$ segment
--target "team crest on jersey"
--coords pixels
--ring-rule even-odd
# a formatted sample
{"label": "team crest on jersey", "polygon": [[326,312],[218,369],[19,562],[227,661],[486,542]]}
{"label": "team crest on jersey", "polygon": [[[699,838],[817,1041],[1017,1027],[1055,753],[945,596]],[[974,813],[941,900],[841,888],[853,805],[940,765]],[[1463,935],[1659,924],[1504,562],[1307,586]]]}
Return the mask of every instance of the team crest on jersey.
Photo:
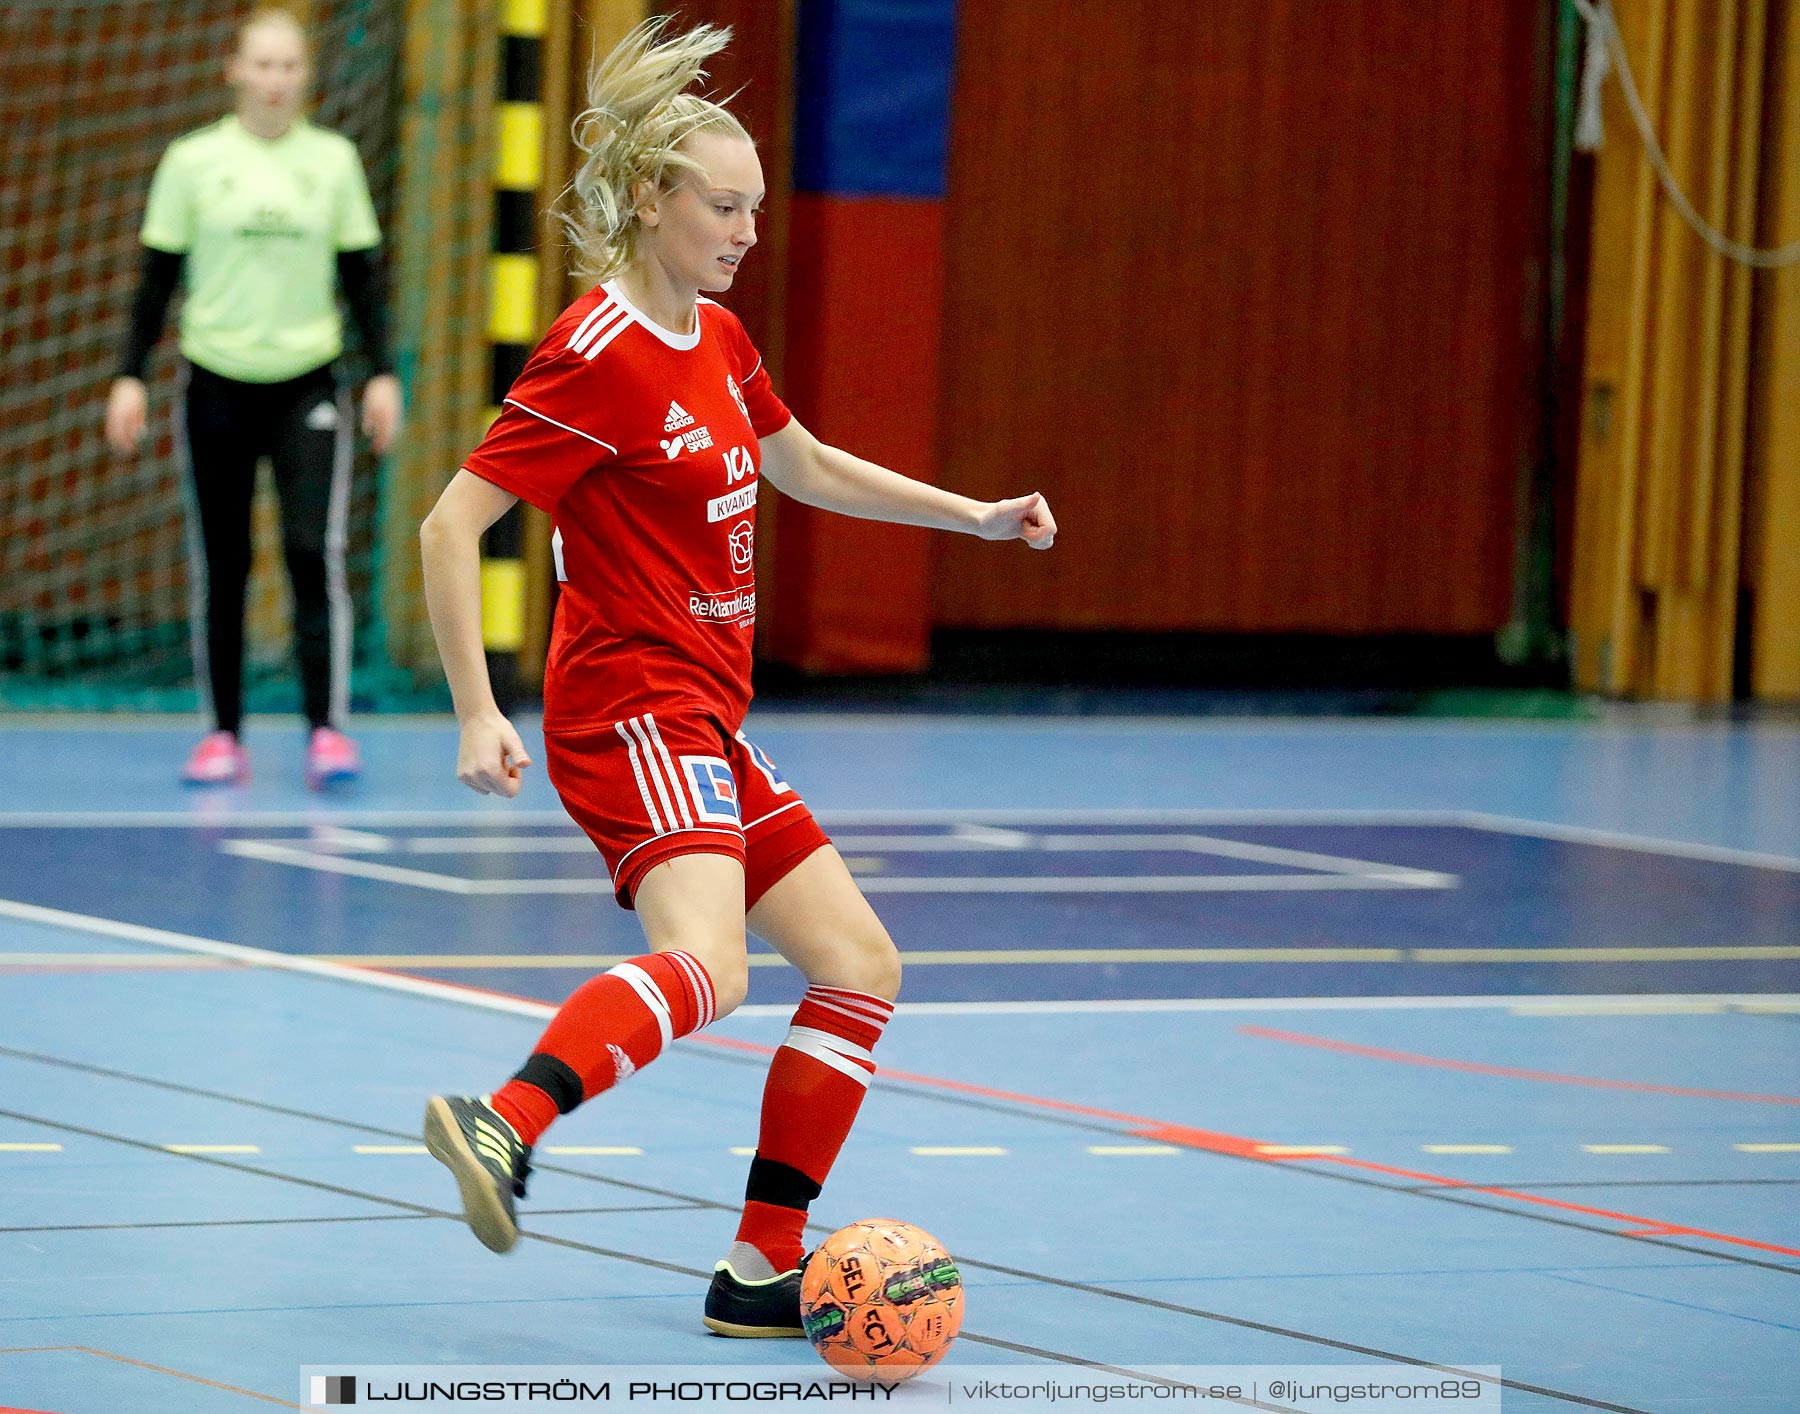
{"label": "team crest on jersey", "polygon": [[713,445],[713,439],[709,427],[699,426],[660,441],[660,446],[669,460],[673,460],[684,451],[693,452]]}
{"label": "team crest on jersey", "polygon": [[674,432],[691,425],[695,422],[695,418],[680,406],[679,402],[672,401],[665,419],[663,430],[667,432]]}
{"label": "team crest on jersey", "polygon": [[714,823],[740,824],[738,795],[734,779],[727,761],[715,757],[682,755],[680,762],[698,820]]}
{"label": "team crest on jersey", "polygon": [[754,557],[754,530],[753,523],[747,520],[733,527],[729,534],[729,542],[733,566],[737,571],[745,571],[750,568]]}
{"label": "team crest on jersey", "polygon": [[748,421],[749,415],[746,403],[741,391],[734,378],[728,375],[726,380],[728,391],[740,412]]}

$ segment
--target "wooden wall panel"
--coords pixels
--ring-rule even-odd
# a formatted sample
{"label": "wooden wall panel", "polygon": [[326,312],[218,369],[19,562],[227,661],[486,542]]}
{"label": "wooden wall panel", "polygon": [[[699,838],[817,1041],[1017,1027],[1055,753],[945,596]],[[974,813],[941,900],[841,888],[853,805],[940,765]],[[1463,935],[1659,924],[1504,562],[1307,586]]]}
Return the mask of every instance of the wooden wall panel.
{"label": "wooden wall panel", "polygon": [[962,8],[949,191],[941,454],[945,485],[983,498],[1043,489],[1063,525],[1055,553],[998,560],[992,547],[941,539],[935,617],[946,627],[1485,632],[1508,616],[1517,480],[1537,416],[1530,271],[1541,245],[1546,196],[1533,142],[1542,6],[1467,0],[1415,7],[1384,0],[1215,0],[1200,9],[1170,0],[1114,0],[1106,6],[991,0]]}

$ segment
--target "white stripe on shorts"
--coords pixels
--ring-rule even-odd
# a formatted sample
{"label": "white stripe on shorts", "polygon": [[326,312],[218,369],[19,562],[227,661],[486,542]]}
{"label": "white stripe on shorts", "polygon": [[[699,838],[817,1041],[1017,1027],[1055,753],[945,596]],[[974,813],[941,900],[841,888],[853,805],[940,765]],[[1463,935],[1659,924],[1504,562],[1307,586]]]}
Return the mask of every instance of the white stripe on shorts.
{"label": "white stripe on shorts", "polygon": [[[640,717],[629,719],[627,724],[642,746],[643,758],[672,830],[680,823],[692,827],[694,823],[686,808],[686,804],[678,783],[665,777],[653,745]],[[672,786],[676,793],[672,801],[669,792]]]}
{"label": "white stripe on shorts", "polygon": [[671,756],[662,739],[653,714],[645,714],[643,720],[665,767],[685,824],[692,826],[696,823],[688,807],[688,790],[685,774],[677,771]]}
{"label": "white stripe on shorts", "polygon": [[624,722],[615,723],[615,730],[627,746],[629,757],[639,790],[642,797],[653,833],[659,836],[666,833],[647,784],[637,745]]}
{"label": "white stripe on shorts", "polygon": [[662,746],[662,730],[658,728],[654,712],[644,712],[643,723],[657,745],[657,756],[662,756],[662,766],[670,778],[670,788],[675,794],[675,803],[680,805],[680,820],[690,826],[695,821],[688,809],[688,777],[675,769],[675,757],[670,757],[670,748]]}

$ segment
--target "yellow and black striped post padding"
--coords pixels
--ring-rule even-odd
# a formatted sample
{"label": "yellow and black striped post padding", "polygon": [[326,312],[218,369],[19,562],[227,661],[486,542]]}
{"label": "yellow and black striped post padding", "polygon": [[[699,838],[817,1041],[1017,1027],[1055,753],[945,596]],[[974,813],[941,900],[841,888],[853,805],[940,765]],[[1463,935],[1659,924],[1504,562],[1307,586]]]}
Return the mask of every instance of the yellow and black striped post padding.
{"label": "yellow and black striped post padding", "polygon": [[[488,334],[491,346],[490,423],[529,355],[538,326],[539,258],[535,250],[535,211],[543,170],[544,114],[541,100],[543,49],[550,0],[505,0],[500,9],[500,46],[493,179],[494,199]],[[504,710],[509,708],[518,683],[518,653],[524,637],[526,599],[521,508],[516,507],[490,529],[484,541],[482,568],[483,637],[496,696]]]}

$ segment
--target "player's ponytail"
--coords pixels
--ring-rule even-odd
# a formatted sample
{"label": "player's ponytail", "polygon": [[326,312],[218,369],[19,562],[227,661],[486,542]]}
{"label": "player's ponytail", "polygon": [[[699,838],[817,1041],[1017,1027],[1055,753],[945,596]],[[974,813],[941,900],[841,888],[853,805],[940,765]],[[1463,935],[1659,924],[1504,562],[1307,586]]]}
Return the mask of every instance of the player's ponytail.
{"label": "player's ponytail", "polygon": [[630,266],[637,254],[642,232],[636,207],[690,174],[702,174],[698,162],[678,149],[686,138],[699,131],[720,131],[749,140],[741,124],[722,105],[684,91],[706,75],[705,62],[729,43],[730,28],[702,25],[670,37],[668,16],[640,22],[589,74],[587,107],[573,124],[573,139],[583,159],[556,212],[570,240],[577,270],[598,282]]}

